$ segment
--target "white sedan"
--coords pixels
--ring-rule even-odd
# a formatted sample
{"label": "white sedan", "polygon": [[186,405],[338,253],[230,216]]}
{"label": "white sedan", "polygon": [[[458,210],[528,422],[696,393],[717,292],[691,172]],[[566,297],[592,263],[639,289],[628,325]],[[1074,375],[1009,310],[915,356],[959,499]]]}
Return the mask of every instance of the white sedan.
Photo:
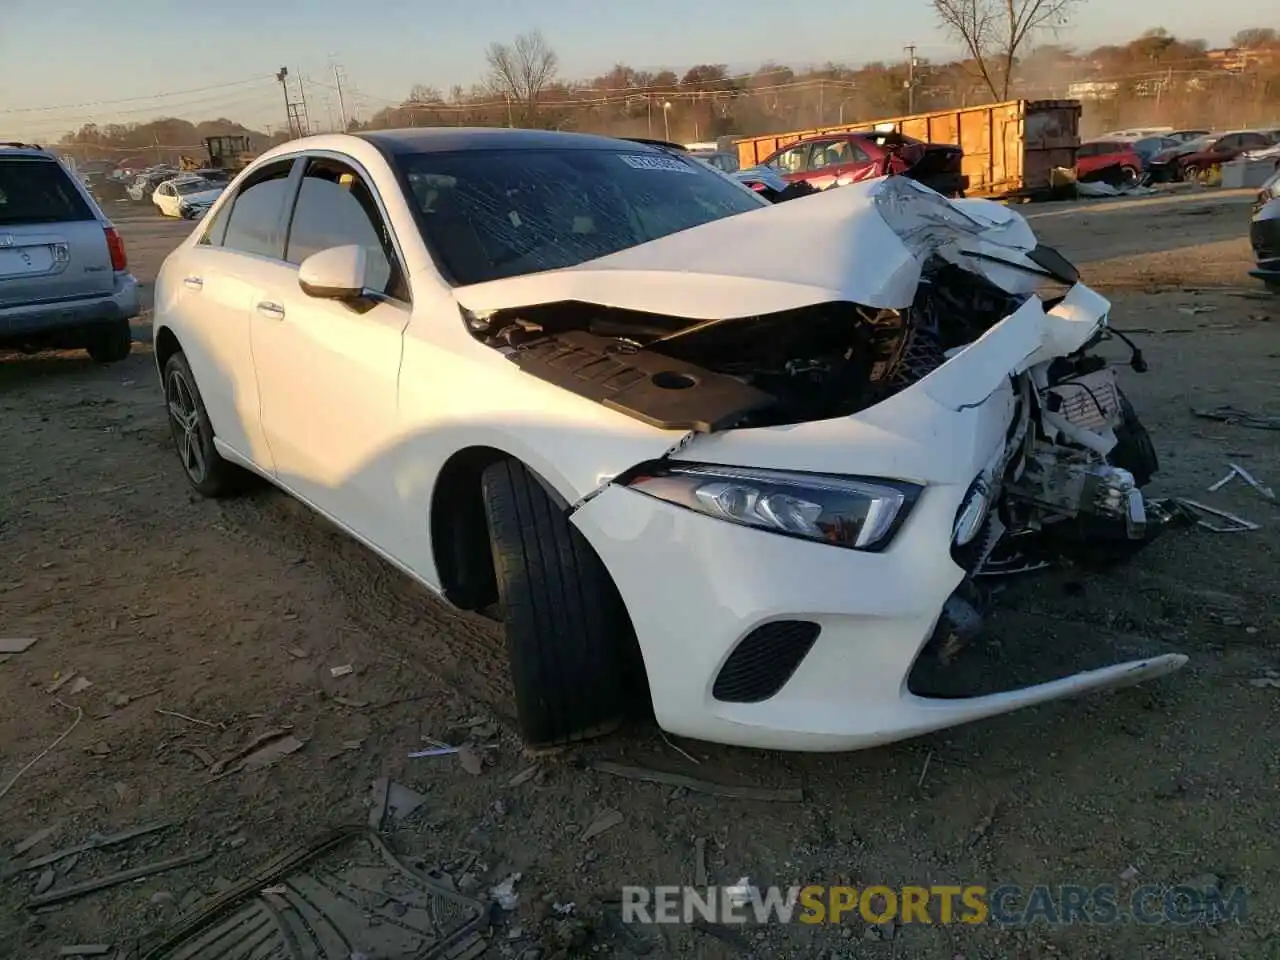
{"label": "white sedan", "polygon": [[152,202],[163,216],[178,218],[192,219],[189,212],[197,207],[205,211],[223,191],[225,185],[215,184],[203,178],[190,176],[180,176],[160,184],[152,194]]}
{"label": "white sedan", "polygon": [[[522,734],[536,748],[610,731],[638,701],[670,733],[740,745],[813,751],[861,748],[1175,670],[1186,658],[1170,653],[974,696],[936,696],[916,674],[976,635],[983,576],[1086,545],[1135,551],[1168,519],[1139,489],[1157,467],[1150,443],[1108,368],[1088,348],[1109,335],[1107,304],[1011,210],[985,201],[950,201],[905,178],[880,179],[775,206],[700,163],[647,145],[577,134],[447,128],[314,137],[285,143],[254,161],[164,264],[155,287],[154,346],[181,466],[199,494],[226,496],[256,473],[303,501],[451,604],[495,616],[504,624]],[[1066,291],[1049,299],[1033,291],[1049,281]]]}

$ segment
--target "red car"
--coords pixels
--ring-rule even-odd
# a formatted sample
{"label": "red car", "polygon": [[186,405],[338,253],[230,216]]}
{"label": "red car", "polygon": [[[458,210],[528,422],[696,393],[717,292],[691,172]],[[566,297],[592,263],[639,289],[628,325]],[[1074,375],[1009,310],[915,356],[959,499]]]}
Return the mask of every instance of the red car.
{"label": "red car", "polygon": [[969,179],[962,174],[963,149],[954,145],[930,144],[893,132],[831,134],[807,138],[788,145],[765,159],[764,164],[774,168],[788,181],[803,181],[820,190],[835,184],[865,180],[892,174],[906,175],[947,196],[962,196]]}
{"label": "red car", "polygon": [[1221,164],[1235,159],[1243,152],[1264,149],[1275,144],[1269,133],[1253,130],[1246,130],[1211,135],[1184,144],[1177,148],[1163,151],[1152,158],[1148,168],[1156,181],[1177,180],[1195,181],[1207,171]]}
{"label": "red car", "polygon": [[1136,182],[1142,174],[1145,165],[1142,156],[1136,152],[1133,142],[1124,140],[1097,140],[1082,142],[1077,151],[1075,169],[1076,180],[1085,180],[1092,179],[1102,171],[1112,167],[1118,167],[1120,171],[1119,179],[1128,183]]}

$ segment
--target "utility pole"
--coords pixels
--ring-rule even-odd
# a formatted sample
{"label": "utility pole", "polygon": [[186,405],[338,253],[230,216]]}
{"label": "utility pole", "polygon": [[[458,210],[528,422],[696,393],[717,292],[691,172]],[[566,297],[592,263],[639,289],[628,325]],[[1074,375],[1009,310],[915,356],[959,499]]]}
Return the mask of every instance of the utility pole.
{"label": "utility pole", "polygon": [[908,76],[907,84],[908,102],[908,106],[907,110],[908,114],[914,114],[915,110],[915,76],[916,58],[915,54],[916,48],[916,44],[908,44],[903,48],[907,54]]}
{"label": "utility pole", "polygon": [[288,67],[282,66],[276,75],[276,79],[281,83],[286,109],[286,127],[291,137],[293,134],[293,125],[292,120],[293,116],[287,83],[288,73]]}
{"label": "utility pole", "polygon": [[339,113],[339,117],[342,125],[341,132],[346,133],[348,129],[348,118],[346,110],[340,70],[338,64],[334,63],[332,69],[337,96],[337,101]]}

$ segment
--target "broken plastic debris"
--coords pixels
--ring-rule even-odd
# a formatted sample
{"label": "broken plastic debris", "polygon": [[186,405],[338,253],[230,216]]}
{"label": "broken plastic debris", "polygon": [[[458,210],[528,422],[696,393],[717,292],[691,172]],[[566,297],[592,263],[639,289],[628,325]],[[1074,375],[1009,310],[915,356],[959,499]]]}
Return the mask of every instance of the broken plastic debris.
{"label": "broken plastic debris", "polygon": [[552,910],[558,915],[563,916],[569,916],[575,911],[576,904],[573,902],[563,904],[558,902],[553,904]]}
{"label": "broken plastic debris", "polygon": [[743,906],[751,901],[754,890],[748,876],[743,876],[734,884],[725,888],[725,893],[731,903],[737,906]]}
{"label": "broken plastic debris", "polygon": [[623,814],[617,810],[607,810],[600,815],[586,827],[581,838],[583,842],[588,841],[624,822]]}
{"label": "broken plastic debris", "polygon": [[351,664],[344,664],[330,668],[331,676],[336,678],[352,674],[355,670]]}
{"label": "broken plastic debris", "polygon": [[417,758],[436,757],[457,754],[460,748],[452,746],[442,746],[430,748],[426,750],[413,752],[408,755],[409,758]]}
{"label": "broken plastic debris", "polygon": [[1139,872],[1136,868],[1130,865],[1119,873],[1119,879],[1125,882],[1128,882],[1134,880],[1138,876]]}
{"label": "broken plastic debris", "polygon": [[464,744],[456,751],[459,761],[464,770],[473,776],[480,775],[483,770],[483,759],[472,744]]}
{"label": "broken plastic debris", "polygon": [[514,888],[523,875],[518,872],[510,875],[501,883],[491,889],[490,894],[496,903],[505,911],[514,911],[518,905],[519,895],[515,892]]}
{"label": "broken plastic debris", "polygon": [[0,638],[0,654],[19,654],[24,652],[36,642],[36,638]]}
{"label": "broken plastic debris", "polygon": [[79,675],[70,686],[68,690],[68,695],[72,695],[80,693],[92,686],[94,684],[85,677]]}

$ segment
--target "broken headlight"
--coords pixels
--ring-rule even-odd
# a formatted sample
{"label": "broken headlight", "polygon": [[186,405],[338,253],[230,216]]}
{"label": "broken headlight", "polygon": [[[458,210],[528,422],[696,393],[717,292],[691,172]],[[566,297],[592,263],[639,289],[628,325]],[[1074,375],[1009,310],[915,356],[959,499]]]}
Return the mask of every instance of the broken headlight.
{"label": "broken headlight", "polygon": [[710,465],[662,463],[637,468],[624,483],[632,489],[712,517],[747,526],[861,551],[879,551],[889,544],[922,491],[920,486],[902,481],[834,476]]}

